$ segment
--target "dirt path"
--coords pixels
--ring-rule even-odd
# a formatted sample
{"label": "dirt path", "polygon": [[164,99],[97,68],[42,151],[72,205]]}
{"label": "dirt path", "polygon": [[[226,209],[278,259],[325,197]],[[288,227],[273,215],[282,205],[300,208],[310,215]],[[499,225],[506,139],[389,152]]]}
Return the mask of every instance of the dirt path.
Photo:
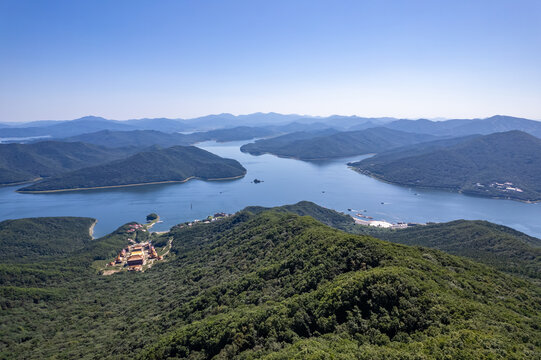
{"label": "dirt path", "polygon": [[113,270],[104,270],[102,274],[104,276],[108,276],[121,271],[120,269],[115,269]]}
{"label": "dirt path", "polygon": [[89,230],[89,234],[92,239],[94,239],[93,233],[95,225],[96,225],[97,221],[96,219],[93,224],[90,226]]}
{"label": "dirt path", "polygon": [[164,257],[169,254],[170,250],[171,250],[173,238],[171,237],[169,240],[168,244],[168,248],[166,252],[161,256]]}

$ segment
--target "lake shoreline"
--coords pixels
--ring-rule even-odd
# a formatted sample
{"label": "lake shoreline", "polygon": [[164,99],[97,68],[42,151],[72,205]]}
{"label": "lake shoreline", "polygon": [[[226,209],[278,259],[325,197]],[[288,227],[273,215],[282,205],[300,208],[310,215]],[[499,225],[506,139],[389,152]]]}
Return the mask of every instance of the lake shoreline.
{"label": "lake shoreline", "polygon": [[0,184],[0,187],[6,187],[22,185],[37,182],[43,179],[44,178],[39,177],[37,178],[35,178],[35,179],[18,182],[12,183]]}
{"label": "lake shoreline", "polygon": [[357,168],[352,166],[347,166],[352,170],[358,173],[388,184],[411,188],[414,189],[421,189],[441,191],[456,193],[482,198],[501,200],[510,200],[519,202],[523,203],[532,204],[541,203],[541,199],[539,200],[524,200],[516,198],[499,196],[484,196],[480,194],[461,190],[460,189],[440,187],[421,186],[417,186],[409,184],[404,184],[397,182],[390,181],[378,176],[371,172]]}
{"label": "lake shoreline", "polygon": [[252,153],[248,151],[243,151],[241,150],[242,153],[248,154],[252,156],[256,156],[269,155],[275,156],[279,158],[287,159],[291,159],[301,161],[309,162],[326,161],[330,161],[342,159],[355,157],[358,156],[370,156],[370,155],[374,156],[376,154],[374,153],[369,153],[349,155],[336,157],[320,158],[309,159],[290,156],[280,155],[269,152],[256,153]]}
{"label": "lake shoreline", "polygon": [[94,239],[94,236],[93,236],[95,225],[97,224],[98,220],[96,219],[92,224],[89,229],[89,234],[92,239]]}
{"label": "lake shoreline", "polygon": [[192,179],[206,181],[223,181],[239,179],[245,176],[246,172],[244,174],[234,177],[220,178],[206,179],[198,177],[193,176],[183,180],[172,180],[155,182],[141,183],[119,185],[115,185],[95,187],[78,188],[68,189],[41,190],[29,191],[21,190],[16,190],[17,193],[26,194],[35,194],[52,193],[65,192],[78,191],[91,190],[108,189],[130,187],[142,186],[149,185],[168,184],[177,183],[184,183]]}

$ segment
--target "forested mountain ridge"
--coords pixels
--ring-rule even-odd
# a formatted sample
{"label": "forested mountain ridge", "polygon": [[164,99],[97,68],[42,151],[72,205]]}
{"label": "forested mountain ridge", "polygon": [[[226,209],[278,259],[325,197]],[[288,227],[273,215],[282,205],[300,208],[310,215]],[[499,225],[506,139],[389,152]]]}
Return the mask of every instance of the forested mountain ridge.
{"label": "forested mountain ridge", "polygon": [[471,138],[454,145],[437,149],[427,149],[409,157],[409,152],[399,149],[378,155],[349,165],[361,172],[389,182],[407,186],[415,186],[456,191],[477,195],[529,201],[541,201],[541,143],[541,139],[517,130]]}
{"label": "forested mountain ridge", "polygon": [[366,235],[395,243],[413,246],[422,246],[438,249],[454,255],[463,256],[484,264],[492,266],[502,271],[527,277],[538,282],[541,277],[541,240],[505,226],[478,220],[457,220],[449,222],[410,227],[403,229],[387,229],[369,226],[356,225],[352,217],[320,206],[308,201],[302,201],[297,204],[268,208],[254,206],[244,209],[255,214],[270,210],[281,212],[289,212],[303,216],[310,216],[321,222],[333,227],[350,233]]}
{"label": "forested mountain ridge", "polygon": [[170,182],[180,182],[195,178],[206,180],[218,180],[243,177],[247,170],[236,160],[223,158],[204,150],[191,146],[176,146],[165,149],[158,149],[140,152],[125,159],[115,161],[97,166],[84,168],[36,183],[18,190],[20,192],[36,192],[66,190],[133,185],[141,185],[149,183]]}
{"label": "forested mountain ridge", "polygon": [[59,141],[72,142],[82,142],[107,147],[115,147],[136,146],[142,148],[157,145],[164,147],[169,147],[179,145],[191,145],[190,141],[185,134],[173,133],[166,133],[154,130],[140,130],[122,131],[102,130],[97,132],[87,133],[65,138],[59,139]]}
{"label": "forested mountain ridge", "polygon": [[464,136],[477,134],[486,135],[493,133],[516,130],[525,132],[537,137],[541,138],[541,122],[522,118],[500,115],[496,115],[491,117],[483,119],[463,119],[439,121],[432,121],[424,119],[414,120],[398,120],[385,125],[386,127],[397,130],[436,135],[441,136]]}
{"label": "forested mountain ridge", "polygon": [[315,160],[351,156],[372,153],[377,153],[401,146],[424,142],[436,139],[437,138],[431,135],[410,133],[389,129],[382,127],[376,127],[362,130],[341,132],[326,134],[320,136],[314,135],[298,139],[291,136],[291,141],[284,141],[284,138],[274,138],[259,140],[254,143],[243,145],[241,151],[250,153],[254,155],[269,153],[279,156],[288,157],[304,160]]}
{"label": "forested mountain ridge", "polygon": [[104,130],[122,130],[124,131],[135,130],[136,128],[126,123],[106,119],[94,116],[86,116],[81,118],[69,121],[41,122],[43,124],[36,124],[36,126],[24,127],[10,127],[2,128],[1,131],[2,137],[26,137],[39,136],[64,137]]}
{"label": "forested mountain ridge", "polygon": [[107,162],[125,157],[133,153],[133,149],[110,149],[80,142],[67,143],[58,141],[42,141],[37,143],[27,144],[0,144],[0,185],[8,185],[13,183],[17,183],[31,181],[40,177],[50,177],[61,173]]}
{"label": "forested mountain ridge", "polygon": [[[107,277],[94,273],[89,263],[114,256],[114,246],[121,248],[129,235],[121,228],[112,235],[93,241],[84,249],[61,261],[44,263],[24,264],[25,272],[16,272],[17,264],[0,272],[2,313],[0,353],[4,358],[104,358],[127,359],[135,357],[146,359],[187,358],[215,359],[226,358],[266,358],[273,359],[323,357],[373,359],[402,358],[534,358],[540,354],[539,333],[541,290],[530,283],[467,260],[424,248],[397,245],[364,236],[349,234],[328,227],[311,218],[272,211],[264,211],[256,215],[245,211],[214,223],[175,227],[164,237],[173,239],[172,259],[143,273],[122,273]],[[27,283],[24,279],[41,271],[42,281]],[[32,291],[34,297],[21,296]]]}
{"label": "forested mountain ridge", "polygon": [[157,145],[163,148],[179,145],[192,145],[204,141],[214,140],[220,142],[243,140],[248,140],[257,137],[264,137],[277,134],[277,131],[272,129],[242,126],[228,129],[221,129],[187,134],[175,133],[169,133],[153,130],[143,130],[121,131],[103,130],[98,132],[81,134],[76,136],[59,139],[59,141],[74,142],[82,142],[107,147],[134,147],[143,148]]}
{"label": "forested mountain ridge", "polygon": [[268,153],[272,153],[279,156],[283,156],[281,154],[272,152],[296,142],[334,134],[338,132],[336,129],[327,129],[329,128],[312,131],[298,131],[266,139],[261,139],[251,143],[245,144],[240,148],[242,152],[246,152],[252,155],[260,155]]}

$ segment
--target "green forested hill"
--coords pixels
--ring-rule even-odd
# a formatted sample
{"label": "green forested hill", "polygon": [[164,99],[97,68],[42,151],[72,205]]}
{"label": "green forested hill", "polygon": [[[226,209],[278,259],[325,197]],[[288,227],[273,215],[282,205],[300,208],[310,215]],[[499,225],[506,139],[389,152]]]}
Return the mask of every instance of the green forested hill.
{"label": "green forested hill", "polygon": [[510,131],[467,139],[457,144],[441,148],[427,148],[415,154],[415,146],[407,150],[402,149],[378,155],[350,165],[361,172],[396,184],[459,191],[470,194],[530,201],[541,201],[541,143],[541,139],[519,131]]}
{"label": "green forested hill", "polygon": [[7,220],[0,222],[0,256],[3,262],[17,262],[32,261],[39,257],[59,255],[65,255],[81,248],[91,240],[89,229],[96,220],[89,218],[67,217],[43,217],[39,218],[32,218],[11,220]]}
{"label": "green forested hill", "polygon": [[541,240],[529,236],[509,228],[484,221],[474,221],[459,220],[451,222],[426,225],[397,230],[389,230],[363,226],[355,226],[353,232],[372,236],[399,244],[422,246],[434,248],[456,255],[467,257],[494,267],[502,271],[518,274],[537,279],[541,279]]}
{"label": "green forested hill", "polygon": [[129,149],[109,149],[89,144],[79,143],[68,143],[56,141],[44,141],[31,144],[0,144],[0,185],[6,185],[13,183],[30,181],[39,177],[50,177],[64,172],[95,165],[124,157],[132,153]]}
{"label": "green forested hill", "polygon": [[[401,358],[505,358],[530,359],[540,356],[541,289],[530,283],[461,258],[430,249],[392,244],[369,237],[350,234],[325,226],[311,218],[265,210],[257,215],[243,212],[221,221],[182,228],[178,226],[165,236],[173,238],[173,257],[143,273],[122,273],[107,277],[96,274],[90,266],[93,260],[114,256],[114,246],[121,248],[127,236],[122,228],[110,236],[94,241],[65,260],[45,263],[24,264],[24,271],[17,272],[15,266],[1,273],[0,354],[3,358],[158,359],[173,358],[210,359],[237,358],[241,359],[338,358],[378,359]],[[29,283],[26,279],[40,273],[44,281]]]}
{"label": "green forested hill", "polygon": [[258,206],[250,206],[245,208],[244,210],[255,214],[270,210],[278,212],[287,212],[296,214],[302,216],[309,216],[329,226],[346,231],[350,229],[353,224],[354,226],[354,221],[352,217],[318,205],[309,201],[301,201],[295,204],[286,205],[270,208]]}
{"label": "green forested hill", "polygon": [[329,134],[317,135],[309,133],[301,133],[296,137],[292,134],[281,137],[259,140],[254,143],[243,145],[240,150],[255,155],[267,153],[285,157],[290,157],[305,160],[313,160],[343,157],[386,151],[398,147],[432,140],[437,138],[431,135],[410,133],[379,127],[364,130],[341,132]]}
{"label": "green forested hill", "polygon": [[[289,212],[301,215],[308,215],[330,226],[352,233],[372,236],[384,240],[396,243],[414,246],[423,246],[438,249],[454,255],[463,256],[482,263],[493,266],[502,271],[517,274],[536,279],[541,279],[541,240],[530,236],[505,226],[484,221],[458,220],[449,222],[410,227],[405,229],[386,229],[355,224],[352,217],[320,206],[311,202],[303,201],[296,204],[277,207],[271,209],[280,212]],[[256,214],[269,209],[261,207],[249,207],[245,209]]]}
{"label": "green forested hill", "polygon": [[197,132],[189,134],[169,133],[153,130],[142,130],[122,131],[104,130],[92,133],[86,133],[71,137],[60,139],[60,141],[73,142],[82,142],[107,147],[117,148],[120,147],[132,147],[143,148],[157,145],[163,148],[179,145],[191,145],[199,142],[213,140],[221,142],[252,139],[256,137],[263,137],[272,135],[278,133],[273,129],[243,126],[231,128],[213,130],[202,132]]}
{"label": "green forested hill", "polygon": [[204,150],[191,146],[187,147],[181,146],[171,147],[171,148],[146,151],[138,153],[128,158],[92,167],[85,168],[42,181],[23,188],[17,191],[24,192],[32,192],[79,189],[98,187],[125,186],[124,185],[174,181],[184,181],[192,177],[207,180],[213,180],[240,177],[247,173],[240,163],[235,160],[222,158]]}
{"label": "green forested hill", "polygon": [[149,147],[154,145],[158,145],[162,147],[169,147],[177,145],[191,145],[190,139],[185,135],[177,133],[166,133],[154,130],[138,130],[124,131],[102,130],[97,132],[87,133],[61,139],[59,141],[72,142],[82,142],[111,148],[135,146],[139,148]]}

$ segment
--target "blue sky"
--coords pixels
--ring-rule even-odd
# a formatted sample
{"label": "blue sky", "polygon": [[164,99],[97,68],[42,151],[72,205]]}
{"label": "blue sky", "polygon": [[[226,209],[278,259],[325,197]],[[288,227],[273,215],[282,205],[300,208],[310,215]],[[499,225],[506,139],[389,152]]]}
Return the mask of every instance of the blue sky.
{"label": "blue sky", "polygon": [[187,118],[206,114],[227,112],[238,114],[269,111],[318,115],[335,114],[369,116],[471,118],[502,114],[541,119],[541,0],[399,1],[253,1],[50,1],[0,0],[0,121],[23,121],[43,119],[69,119],[91,114],[116,119],[151,117]]}

